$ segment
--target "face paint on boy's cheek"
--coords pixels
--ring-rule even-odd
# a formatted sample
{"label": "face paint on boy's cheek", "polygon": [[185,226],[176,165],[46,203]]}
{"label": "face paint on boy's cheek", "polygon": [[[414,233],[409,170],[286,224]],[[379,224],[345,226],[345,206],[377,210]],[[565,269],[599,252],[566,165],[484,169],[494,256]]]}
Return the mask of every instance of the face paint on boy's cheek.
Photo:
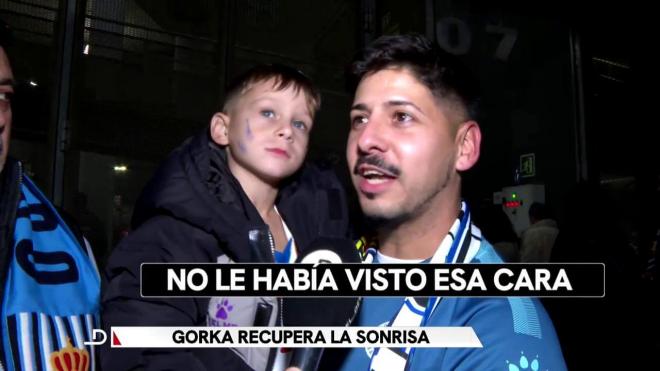
{"label": "face paint on boy's cheek", "polygon": [[239,141],[238,144],[238,148],[240,152],[244,154],[247,153],[247,148],[243,142],[241,141]]}
{"label": "face paint on boy's cheek", "polygon": [[248,140],[252,140],[253,138],[253,134],[250,125],[249,119],[246,119],[245,135]]}
{"label": "face paint on boy's cheek", "polygon": [[[245,138],[249,141],[253,140],[254,137],[251,129],[249,119],[246,119],[246,126],[244,131],[245,133]],[[243,154],[247,153],[247,147],[243,140],[239,140],[238,142],[238,146],[239,152],[243,153]]]}

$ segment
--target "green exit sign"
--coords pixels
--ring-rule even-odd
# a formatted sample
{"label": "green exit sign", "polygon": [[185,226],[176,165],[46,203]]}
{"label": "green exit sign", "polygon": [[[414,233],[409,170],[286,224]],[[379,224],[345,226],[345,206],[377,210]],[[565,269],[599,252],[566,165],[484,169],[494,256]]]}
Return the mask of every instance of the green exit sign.
{"label": "green exit sign", "polygon": [[529,154],[524,154],[520,156],[520,176],[524,178],[529,177],[534,177],[536,174],[535,157],[535,153],[527,153]]}

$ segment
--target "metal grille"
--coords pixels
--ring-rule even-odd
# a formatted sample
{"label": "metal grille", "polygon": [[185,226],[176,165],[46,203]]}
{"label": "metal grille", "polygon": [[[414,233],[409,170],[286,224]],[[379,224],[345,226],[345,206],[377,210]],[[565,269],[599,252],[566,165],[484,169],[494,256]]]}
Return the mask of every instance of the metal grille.
{"label": "metal grille", "polygon": [[16,39],[43,45],[51,45],[54,31],[54,24],[57,17],[58,7],[58,0],[32,0],[28,1],[10,0],[0,0],[0,13],[5,21],[11,26]]}
{"label": "metal grille", "polygon": [[217,40],[193,35],[166,31],[144,10],[133,1],[115,1],[111,2],[94,0],[87,1],[84,39],[86,44],[86,49],[89,55],[112,59],[126,63],[141,63],[144,55],[157,59],[171,66],[173,71],[205,75],[212,75],[217,70],[212,58]]}
{"label": "metal grille", "polygon": [[248,0],[246,1],[241,1],[240,4],[242,8],[241,10],[249,26],[262,28],[267,27],[276,27],[279,23],[279,2],[274,0]]}

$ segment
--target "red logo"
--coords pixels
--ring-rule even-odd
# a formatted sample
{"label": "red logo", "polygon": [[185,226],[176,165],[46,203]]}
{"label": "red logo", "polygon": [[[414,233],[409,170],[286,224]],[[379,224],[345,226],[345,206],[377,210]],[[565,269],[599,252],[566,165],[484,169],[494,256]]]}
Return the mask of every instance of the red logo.
{"label": "red logo", "polygon": [[50,357],[50,361],[52,368],[58,371],[88,371],[90,366],[89,363],[90,358],[87,349],[76,348],[72,346],[70,338],[67,338],[67,345],[58,351],[51,353]]}
{"label": "red logo", "polygon": [[121,346],[121,343],[118,338],[114,332],[112,332],[113,339],[112,342],[113,340],[113,345],[117,346]]}

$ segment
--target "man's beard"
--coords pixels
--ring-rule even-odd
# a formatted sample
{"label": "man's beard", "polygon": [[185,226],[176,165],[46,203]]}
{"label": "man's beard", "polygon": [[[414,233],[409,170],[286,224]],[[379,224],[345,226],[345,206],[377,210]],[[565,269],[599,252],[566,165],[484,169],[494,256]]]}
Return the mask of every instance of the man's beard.
{"label": "man's beard", "polygon": [[384,215],[365,215],[364,218],[365,226],[370,230],[374,230],[374,231],[386,229],[395,229],[402,224],[410,219],[410,213],[401,213],[393,217],[389,217]]}
{"label": "man's beard", "polygon": [[446,188],[449,184],[452,177],[453,168],[448,166],[444,182],[437,188],[430,192],[430,194],[417,202],[415,204],[412,208],[406,208],[404,204],[397,212],[392,215],[385,215],[385,213],[364,214],[364,218],[365,226],[371,230],[392,230],[426,212],[426,208],[431,204],[431,200]]}

